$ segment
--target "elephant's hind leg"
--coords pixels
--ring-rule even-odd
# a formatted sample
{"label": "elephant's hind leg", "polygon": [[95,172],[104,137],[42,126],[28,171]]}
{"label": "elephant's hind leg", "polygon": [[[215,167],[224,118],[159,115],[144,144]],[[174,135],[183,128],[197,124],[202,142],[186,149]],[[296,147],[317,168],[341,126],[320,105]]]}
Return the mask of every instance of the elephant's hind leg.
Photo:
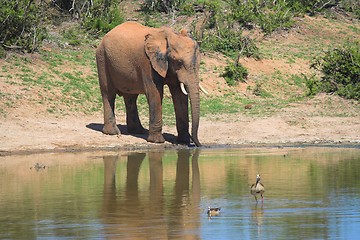
{"label": "elephant's hind leg", "polygon": [[117,135],[121,134],[119,129],[116,124],[116,120],[114,110],[115,106],[115,102],[116,94],[113,95],[115,96],[107,96],[103,96],[104,114],[104,122],[103,133],[106,134],[113,135]]}
{"label": "elephant's hind leg", "polygon": [[136,94],[125,94],[123,95],[126,108],[126,119],[128,132],[134,134],[145,134],[146,132],[141,123],[139,118],[137,106],[136,102],[137,102],[138,95]]}
{"label": "elephant's hind leg", "polygon": [[105,64],[104,52],[102,46],[97,49],[96,57],[100,88],[103,102],[104,114],[104,121],[103,134],[116,135],[120,134],[120,131],[116,125],[116,120],[114,112],[115,104],[116,93],[110,81],[110,77],[106,69]]}

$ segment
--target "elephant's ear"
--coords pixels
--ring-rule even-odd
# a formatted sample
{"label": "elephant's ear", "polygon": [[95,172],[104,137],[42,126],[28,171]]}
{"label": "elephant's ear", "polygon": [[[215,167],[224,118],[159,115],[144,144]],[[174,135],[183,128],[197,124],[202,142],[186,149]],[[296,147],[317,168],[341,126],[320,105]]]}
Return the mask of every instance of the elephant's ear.
{"label": "elephant's ear", "polygon": [[167,49],[167,41],[166,37],[165,32],[161,32],[158,34],[147,34],[145,37],[145,51],[150,60],[151,64],[153,68],[158,74],[164,78],[166,77],[167,72],[168,68]]}

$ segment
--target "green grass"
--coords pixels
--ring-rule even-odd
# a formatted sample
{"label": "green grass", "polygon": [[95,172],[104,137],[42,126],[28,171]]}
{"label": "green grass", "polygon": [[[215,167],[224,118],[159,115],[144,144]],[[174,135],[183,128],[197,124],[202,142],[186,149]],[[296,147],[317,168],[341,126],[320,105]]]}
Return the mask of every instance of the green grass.
{"label": "green grass", "polygon": [[41,52],[41,56],[40,61],[35,62],[25,56],[19,55],[14,55],[6,60],[6,65],[2,65],[0,74],[4,77],[7,84],[23,86],[37,96],[30,96],[28,100],[45,106],[49,113],[60,114],[66,114],[69,112],[81,112],[89,114],[101,110],[101,99],[99,91],[95,62],[94,49],[85,48],[83,49],[62,49],[61,51]]}

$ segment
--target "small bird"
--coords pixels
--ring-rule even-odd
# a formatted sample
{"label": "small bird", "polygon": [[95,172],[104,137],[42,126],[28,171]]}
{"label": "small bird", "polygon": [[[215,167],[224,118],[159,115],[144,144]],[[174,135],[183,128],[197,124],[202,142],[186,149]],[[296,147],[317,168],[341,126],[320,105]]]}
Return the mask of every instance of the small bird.
{"label": "small bird", "polygon": [[220,214],[221,208],[211,208],[209,205],[207,212],[208,216],[210,217],[214,216],[218,216]]}
{"label": "small bird", "polygon": [[257,195],[261,194],[262,201],[263,203],[263,194],[265,191],[264,185],[261,183],[260,182],[260,176],[261,175],[257,174],[256,179],[256,183],[251,185],[251,188],[250,192],[255,198],[256,202],[258,202],[257,197]]}

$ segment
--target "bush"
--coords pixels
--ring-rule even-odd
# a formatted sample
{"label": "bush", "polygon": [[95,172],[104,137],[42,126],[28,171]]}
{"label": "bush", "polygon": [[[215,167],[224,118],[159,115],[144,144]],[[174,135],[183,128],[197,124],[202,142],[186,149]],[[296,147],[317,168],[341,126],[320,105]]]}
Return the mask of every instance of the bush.
{"label": "bush", "polygon": [[[186,0],[145,0],[142,10],[146,12],[155,11],[169,13],[173,11],[174,9],[178,10],[182,6],[186,13],[189,9],[190,10],[186,4],[185,5]],[[187,10],[185,10],[183,6],[186,6]]]}
{"label": "bush", "polygon": [[348,12],[352,12],[358,20],[359,18],[360,20],[360,2],[357,0],[342,0],[344,1],[340,1],[340,4],[339,2],[341,8]]}
{"label": "bush", "polygon": [[118,8],[120,0],[52,0],[52,3],[56,5],[59,10],[67,14],[71,15],[73,19],[80,20],[81,24],[85,27],[85,29],[93,33],[106,33],[116,26],[124,22],[123,16],[121,14]]}
{"label": "bush", "polygon": [[79,26],[75,27],[68,28],[62,31],[61,34],[68,43],[69,45],[74,46],[80,46],[83,39],[78,37],[85,34],[84,33],[80,31]]}
{"label": "bush", "polygon": [[341,96],[348,98],[360,100],[360,42],[353,42],[345,44],[342,48],[336,48],[332,50],[327,52],[319,58],[315,59],[315,60],[311,67],[322,72],[323,75],[319,83],[308,83],[308,85],[314,87],[314,84],[321,91],[329,93],[336,93]]}
{"label": "bush", "polygon": [[305,78],[305,83],[308,90],[307,95],[308,96],[310,96],[315,95],[321,91],[320,81],[317,79],[315,74],[314,74],[309,77],[303,74],[304,80]]}
{"label": "bush", "polygon": [[5,49],[1,46],[0,47],[0,59],[5,58],[6,57],[6,53]]}
{"label": "bush", "polygon": [[230,17],[237,22],[242,26],[247,28],[251,28],[255,25],[256,15],[257,11],[258,13],[257,7],[260,6],[256,3],[257,2],[253,0],[245,2],[241,1],[231,1],[230,4],[230,11],[231,9]]}
{"label": "bush", "polygon": [[42,19],[43,11],[41,4],[36,3],[34,0],[10,1],[6,0],[0,0],[0,43],[3,48],[8,49],[14,49],[22,51],[33,52],[38,48],[47,33],[46,29],[43,25]]}
{"label": "bush", "polygon": [[355,17],[360,18],[360,2],[357,0],[345,0],[341,1],[335,0],[299,0],[301,1],[295,0],[290,0],[290,4],[294,10],[293,11],[293,12],[300,13],[306,13],[312,15],[313,15],[326,9],[330,9],[332,8],[345,10],[345,11],[354,13]]}
{"label": "bush", "polygon": [[242,65],[239,63],[235,63],[231,62],[225,67],[224,72],[221,76],[225,78],[226,81],[229,86],[233,86],[239,83],[240,82],[246,82],[246,80],[248,76],[248,72],[246,68]]}
{"label": "bush", "polygon": [[119,2],[118,0],[98,0],[94,1],[93,5],[87,13],[82,20],[82,22],[86,29],[98,33],[106,33],[118,25],[124,22],[124,19],[118,8]]}
{"label": "bush", "polygon": [[231,18],[242,26],[244,27],[251,28],[254,26],[258,26],[265,32],[263,33],[269,34],[278,29],[283,28],[290,28],[294,23],[292,20],[293,16],[292,9],[291,5],[286,2],[288,1],[269,1],[252,0],[248,1],[231,1],[230,5],[231,13]]}
{"label": "bush", "polygon": [[291,9],[292,8],[287,5],[286,1],[279,1],[279,3],[275,5],[268,8],[266,8],[260,11],[259,12],[255,21],[260,27],[265,34],[270,34],[276,30],[279,29],[288,29],[292,27],[294,23],[293,18],[293,12],[292,14]]}
{"label": "bush", "polygon": [[201,48],[205,50],[211,50],[222,53],[228,56],[234,57],[240,53],[243,56],[249,57],[253,57],[257,59],[260,58],[259,50],[251,39],[247,37],[243,37],[241,31],[231,30],[227,28],[224,28],[217,31],[210,31],[204,34],[203,40],[201,44]]}

